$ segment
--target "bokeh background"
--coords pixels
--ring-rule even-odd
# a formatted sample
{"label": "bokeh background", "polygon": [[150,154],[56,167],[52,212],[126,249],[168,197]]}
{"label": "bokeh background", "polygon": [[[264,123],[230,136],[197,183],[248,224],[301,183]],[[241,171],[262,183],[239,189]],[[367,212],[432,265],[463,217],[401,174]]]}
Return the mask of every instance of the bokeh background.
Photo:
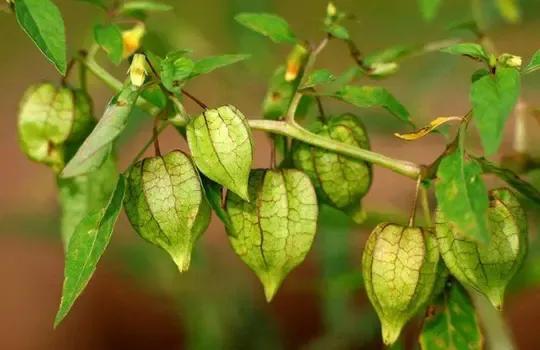
{"label": "bokeh background", "polygon": [[[180,276],[166,254],[139,239],[122,215],[110,245],[92,281],[62,325],[53,332],[52,323],[60,297],[63,272],[63,254],[59,231],[59,215],[54,178],[48,168],[29,162],[18,149],[16,134],[17,104],[27,86],[43,80],[59,81],[59,77],[17,25],[12,14],[1,12],[0,17],[0,299],[0,349],[380,349],[379,323],[363,292],[359,261],[366,235],[378,222],[389,219],[405,223],[413,195],[415,182],[377,167],[373,187],[363,203],[369,215],[365,225],[354,226],[340,213],[323,207],[318,235],[306,262],[290,274],[273,303],[267,304],[255,276],[231,251],[222,224],[215,218],[199,243],[191,270]],[[276,66],[284,61],[288,48],[274,44],[235,23],[232,16],[241,11],[270,11],[286,17],[300,37],[319,40],[326,3],[322,0],[221,0],[167,1],[176,8],[171,12],[150,17],[148,41],[157,52],[190,47],[196,57],[226,53],[252,53],[250,60],[193,81],[187,89],[211,106],[234,104],[249,116],[259,116],[267,82]],[[414,0],[337,0],[339,7],[357,16],[348,26],[360,49],[367,53],[399,44],[417,44],[458,36],[446,28],[451,23],[472,17],[469,0],[444,1],[440,15],[433,23],[424,22]],[[383,84],[408,108],[418,126],[440,115],[462,115],[467,112],[470,76],[477,66],[475,62],[439,53],[402,60],[399,74],[383,81],[361,80],[366,84]],[[536,349],[540,325],[540,256],[537,238],[538,210],[530,206],[531,248],[527,263],[512,284],[503,315],[519,349]],[[391,133],[409,130],[387,113],[377,110],[355,110],[344,104],[324,100],[327,113],[353,111],[361,117],[370,131],[374,151],[421,163],[430,163],[445,147],[444,137],[434,134],[411,144],[394,138]],[[494,14],[488,33],[500,51],[522,55],[526,61],[540,45],[540,1],[524,0],[522,22],[508,25]],[[92,27],[102,16],[100,11],[80,1],[58,0],[66,24],[70,54],[90,44]],[[150,119],[138,114],[119,146],[122,170],[150,135]],[[333,41],[317,63],[337,73],[353,65],[344,45]],[[523,96],[531,106],[540,106],[540,73],[523,78]],[[98,80],[89,79],[97,116],[113,93]],[[256,133],[256,167],[269,165],[269,143],[264,134]],[[188,148],[172,129],[161,136],[162,149]],[[412,322],[401,346],[411,347],[419,322]],[[510,121],[502,153],[512,153],[512,125]],[[109,67],[120,79],[125,75],[127,67]],[[540,129],[534,119],[528,126],[533,135]],[[197,113],[199,108],[187,101],[188,112]],[[531,173],[531,179],[540,185],[540,176]]]}

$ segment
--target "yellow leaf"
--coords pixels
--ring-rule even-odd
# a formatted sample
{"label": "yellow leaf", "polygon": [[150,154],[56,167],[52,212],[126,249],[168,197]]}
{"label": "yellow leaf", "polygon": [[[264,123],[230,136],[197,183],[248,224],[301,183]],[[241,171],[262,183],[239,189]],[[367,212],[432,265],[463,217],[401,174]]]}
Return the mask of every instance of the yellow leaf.
{"label": "yellow leaf", "polygon": [[401,134],[399,133],[394,133],[394,136],[404,140],[411,141],[419,139],[425,136],[430,133],[438,127],[448,122],[453,121],[461,121],[462,119],[461,117],[453,116],[449,116],[447,117],[438,117],[430,122],[427,126],[410,133]]}

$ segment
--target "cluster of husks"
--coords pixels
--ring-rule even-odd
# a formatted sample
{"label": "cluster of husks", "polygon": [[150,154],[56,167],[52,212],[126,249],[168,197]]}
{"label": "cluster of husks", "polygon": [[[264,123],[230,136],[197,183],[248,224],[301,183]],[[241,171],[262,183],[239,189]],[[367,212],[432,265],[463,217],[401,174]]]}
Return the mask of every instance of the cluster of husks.
{"label": "cluster of husks", "polygon": [[312,244],[315,235],[318,212],[317,198],[309,177],[300,171],[292,169],[265,169],[251,170],[253,148],[250,130],[245,117],[233,106],[226,106],[208,111],[190,120],[186,132],[193,159],[177,150],[164,156],[145,159],[132,166],[128,172],[125,206],[128,217],[134,228],[143,238],[167,251],[171,255],[181,272],[187,270],[194,245],[197,239],[207,228],[210,218],[210,207],[207,201],[198,171],[202,172],[205,176],[229,189],[225,205],[226,213],[230,220],[227,229],[232,247],[240,257],[258,276],[264,287],[266,298],[271,300],[285,277],[295,267],[303,261]]}
{"label": "cluster of husks", "polygon": [[489,242],[484,244],[471,240],[469,236],[459,231],[438,212],[435,232],[419,227],[405,227],[394,224],[380,224],[370,235],[363,254],[363,274],[367,293],[381,321],[383,339],[386,344],[392,344],[398,337],[403,326],[422,309],[439,293],[447,275],[446,268],[461,284],[475,289],[486,296],[496,308],[501,309],[506,286],[517,271],[525,256],[527,247],[527,222],[525,213],[514,194],[508,189],[503,188],[490,191],[490,206],[488,210],[488,223],[491,238]]}
{"label": "cluster of husks", "polygon": [[[194,244],[209,225],[211,208],[198,171],[229,190],[225,202],[226,227],[232,248],[255,273],[263,284],[267,300],[271,300],[287,274],[304,260],[311,247],[316,231],[318,212],[318,199],[359,219],[360,201],[370,187],[372,175],[371,166],[364,162],[298,142],[293,143],[292,158],[296,169],[264,169],[252,170],[253,144],[251,132],[246,119],[235,107],[226,106],[206,111],[191,120],[185,131],[193,159],[179,150],[137,162],[127,171],[127,186],[124,204],[129,220],[140,236],[168,252],[181,272],[188,269]],[[488,218],[491,239],[487,245],[472,241],[466,233],[460,232],[438,212],[435,233],[426,228],[401,226],[387,223],[378,225],[370,236],[363,254],[363,273],[367,293],[381,321],[384,342],[390,344],[396,340],[406,322],[428,304],[433,296],[440,291],[449,271],[460,282],[486,295],[497,308],[501,307],[506,286],[521,264],[526,253],[527,225],[525,214],[514,194],[505,188],[490,191]],[[19,120],[19,137],[22,148],[28,157],[60,171],[95,125],[89,100],[85,93],[66,88],[57,89],[52,84],[40,84],[29,89],[22,102]],[[365,129],[356,116],[345,114],[316,125],[312,131],[320,136],[368,150],[369,142]],[[89,183],[89,178],[77,178],[65,190]],[[105,178],[109,171],[94,179]]]}

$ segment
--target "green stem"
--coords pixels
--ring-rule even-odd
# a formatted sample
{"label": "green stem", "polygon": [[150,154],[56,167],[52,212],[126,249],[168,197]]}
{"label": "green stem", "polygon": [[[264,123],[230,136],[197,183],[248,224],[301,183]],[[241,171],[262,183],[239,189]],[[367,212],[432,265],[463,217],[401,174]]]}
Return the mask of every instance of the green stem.
{"label": "green stem", "polygon": [[424,185],[422,185],[420,189],[421,201],[422,208],[425,221],[425,225],[428,227],[433,227],[433,221],[431,216],[431,212],[428,195],[428,191]]}
{"label": "green stem", "polygon": [[418,176],[416,183],[415,192],[412,205],[411,212],[409,217],[408,226],[410,227],[414,227],[415,223],[415,219],[416,215],[419,192],[422,185],[422,177]]}
{"label": "green stem", "polygon": [[312,145],[375,164],[389,169],[397,173],[413,179],[417,179],[421,173],[422,168],[416,164],[406,161],[393,159],[378,153],[332,140],[310,132],[296,123],[291,123],[283,121],[263,120],[248,120],[250,127],[254,129],[290,137],[306,143]]}
{"label": "green stem", "polygon": [[[251,128],[290,137],[314,146],[319,147],[371,163],[387,168],[397,173],[416,180],[422,171],[422,167],[414,163],[406,161],[394,159],[381,154],[357,147],[338,142],[312,133],[303,128],[294,121],[253,120],[249,120],[249,124]],[[122,87],[122,83],[110,74],[97,63],[90,55],[89,58],[82,61],[90,71],[115,91],[119,91]],[[140,96],[136,104],[151,115],[156,115],[159,109]],[[188,119],[180,116],[175,122],[175,126],[183,126],[187,124]]]}
{"label": "green stem", "polygon": [[141,149],[134,158],[131,163],[131,166],[135,164],[144,154],[146,151],[150,146],[150,145],[154,144],[161,132],[165,130],[165,128],[170,124],[167,122],[163,124],[158,128],[154,127],[153,131],[152,136],[143,146]]}
{"label": "green stem", "polygon": [[101,80],[108,86],[112,89],[116,91],[120,91],[123,85],[122,82],[117,79],[113,76],[106,70],[99,65],[93,58],[89,53],[87,58],[83,60],[83,62],[90,72]]}

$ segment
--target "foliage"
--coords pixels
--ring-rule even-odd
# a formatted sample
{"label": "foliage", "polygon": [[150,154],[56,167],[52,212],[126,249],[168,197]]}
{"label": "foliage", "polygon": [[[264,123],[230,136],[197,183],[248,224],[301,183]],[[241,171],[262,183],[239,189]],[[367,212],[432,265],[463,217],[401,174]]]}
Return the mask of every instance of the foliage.
{"label": "foliage", "polygon": [[[123,206],[135,231],[148,242],[166,250],[181,272],[188,270],[196,243],[208,226],[212,209],[224,224],[233,250],[261,281],[266,298],[270,302],[289,273],[306,259],[316,236],[320,205],[327,203],[358,223],[366,219],[360,203],[372,184],[372,165],[382,166],[417,182],[409,224],[381,224],[374,229],[363,252],[362,270],[365,290],[381,322],[384,343],[394,344],[406,323],[433,305],[439,311],[426,317],[419,341],[422,348],[481,348],[482,337],[473,306],[461,284],[483,293],[499,309],[507,286],[526,256],[528,231],[526,214],[519,198],[507,189],[488,190],[482,175],[495,174],[533,203],[540,203],[539,190],[507,168],[485,158],[498,153],[509,117],[521,98],[521,76],[540,70],[540,51],[536,52],[522,70],[522,57],[509,53],[497,54],[480,20],[458,26],[476,34],[475,39],[454,38],[418,46],[400,45],[363,55],[346,23],[352,16],[329,2],[322,23],[322,40],[317,43],[308,42],[281,17],[270,13],[243,12],[235,16],[237,23],[278,43],[290,45],[286,60],[273,72],[263,104],[263,119],[248,118],[235,106],[210,107],[187,91],[190,82],[217,69],[247,60],[248,54],[228,54],[197,58],[188,48],[155,54],[145,42],[147,16],[171,10],[170,6],[152,1],[123,1],[83,0],[107,13],[107,20],[93,26],[93,45],[68,60],[62,13],[51,0],[8,0],[21,28],[63,76],[60,88],[48,82],[30,87],[22,99],[18,122],[19,143],[30,160],[49,166],[55,173],[63,210],[62,227],[65,250],[64,288],[55,326],[64,319],[91,278],[111,238],[117,218]],[[325,98],[336,99],[359,111],[378,106],[412,128],[415,120],[391,90],[376,82],[399,72],[399,60],[435,51],[474,60],[480,67],[471,73],[470,111],[462,116],[436,116],[424,128],[394,134],[404,141],[418,141],[444,124],[458,123],[455,134],[439,157],[429,165],[420,165],[371,151],[367,131],[356,114],[336,115],[324,111]],[[153,135],[124,173],[116,170],[115,151],[117,140],[124,135],[137,107],[154,118]],[[330,40],[344,43],[352,60],[350,69],[339,75],[315,64]],[[95,122],[85,78],[90,72],[116,91],[99,121]],[[267,132],[279,152],[273,151],[270,168],[252,170],[254,149],[252,129]],[[189,152],[174,151],[161,155],[159,133],[171,125],[187,140]],[[129,77],[119,81],[97,62],[96,54],[101,48],[114,65],[129,66]],[[517,23],[521,14],[517,0],[498,0],[495,5],[501,19]],[[419,0],[420,11],[426,20],[433,20],[445,5],[443,0]],[[475,156],[468,131],[471,124],[476,125],[484,153]],[[437,202],[436,224],[432,226],[427,192],[433,184]],[[417,198],[422,195],[426,226],[415,225]],[[194,101],[203,111],[191,116],[183,106],[185,97]],[[74,87],[70,74],[76,65],[81,71],[78,87]],[[150,145],[154,143],[155,157],[138,160]],[[472,10],[478,15],[477,2],[472,1]],[[369,84],[359,84],[359,79],[372,79]]]}

